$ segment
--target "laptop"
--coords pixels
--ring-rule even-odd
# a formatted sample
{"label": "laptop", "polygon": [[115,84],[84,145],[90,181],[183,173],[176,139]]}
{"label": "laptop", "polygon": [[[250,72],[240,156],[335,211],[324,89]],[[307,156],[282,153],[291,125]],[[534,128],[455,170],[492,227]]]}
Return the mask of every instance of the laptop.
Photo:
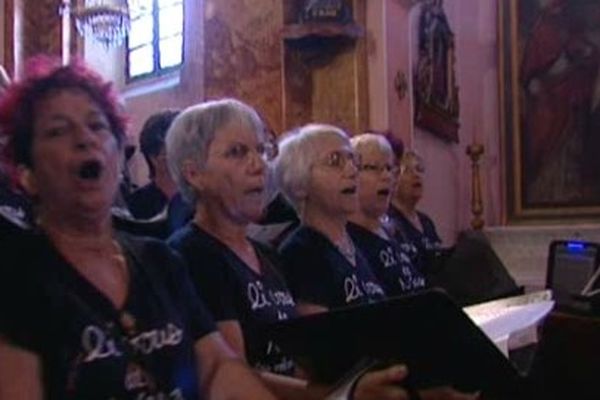
{"label": "laptop", "polygon": [[443,291],[433,289],[416,294],[399,297],[376,303],[351,307],[275,323],[270,327],[269,334],[286,354],[292,356],[314,381],[329,384],[337,383],[358,365],[366,365],[374,360],[383,365],[395,362],[405,363],[409,370],[409,385],[416,389],[448,385],[465,392],[481,391],[495,395],[512,396],[520,392],[525,379],[496,346]]}

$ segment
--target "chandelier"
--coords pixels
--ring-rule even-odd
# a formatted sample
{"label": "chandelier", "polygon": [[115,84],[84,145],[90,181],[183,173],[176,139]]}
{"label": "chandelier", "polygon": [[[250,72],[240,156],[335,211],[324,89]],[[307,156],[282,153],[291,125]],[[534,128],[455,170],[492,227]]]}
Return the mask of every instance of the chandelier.
{"label": "chandelier", "polygon": [[82,36],[90,37],[102,44],[106,48],[113,46],[119,46],[127,35],[130,28],[130,16],[128,2],[127,0],[87,0],[84,7],[73,10],[72,14],[75,19],[77,29]]}

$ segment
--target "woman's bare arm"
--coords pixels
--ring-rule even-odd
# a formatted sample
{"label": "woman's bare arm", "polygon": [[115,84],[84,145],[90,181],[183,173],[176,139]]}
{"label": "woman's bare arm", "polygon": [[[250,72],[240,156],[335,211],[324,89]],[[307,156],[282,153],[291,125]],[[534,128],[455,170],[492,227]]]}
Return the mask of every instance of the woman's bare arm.
{"label": "woman's bare arm", "polygon": [[38,357],[33,353],[15,346],[6,341],[4,338],[0,337],[0,400],[43,400],[43,393],[41,375],[41,365]]}
{"label": "woman's bare arm", "polygon": [[196,357],[200,366],[200,383],[202,392],[206,395],[209,400],[273,400],[277,398],[271,394],[261,381],[257,374],[252,371],[231,349],[219,333],[212,333],[198,340],[195,346]]}
{"label": "woman's bare arm", "polygon": [[[268,372],[259,372],[260,376],[267,387],[281,400],[319,400],[324,398],[328,390],[328,388],[308,384],[305,380]],[[241,359],[245,359],[245,344],[241,327],[238,321],[233,320],[217,322],[217,326],[221,334],[229,346],[237,355]]]}

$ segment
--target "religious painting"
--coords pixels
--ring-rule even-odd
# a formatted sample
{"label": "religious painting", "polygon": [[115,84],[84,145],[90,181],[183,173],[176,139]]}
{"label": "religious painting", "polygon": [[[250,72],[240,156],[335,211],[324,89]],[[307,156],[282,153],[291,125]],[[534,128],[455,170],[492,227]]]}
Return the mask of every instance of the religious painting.
{"label": "religious painting", "polygon": [[414,80],[415,116],[415,124],[449,142],[458,142],[459,112],[458,88],[456,84],[455,67],[455,40],[443,8],[443,0],[423,0],[418,29],[418,58]]}
{"label": "religious painting", "polygon": [[508,220],[600,217],[600,2],[596,0],[500,0],[499,14],[500,38],[500,100],[505,149]]}

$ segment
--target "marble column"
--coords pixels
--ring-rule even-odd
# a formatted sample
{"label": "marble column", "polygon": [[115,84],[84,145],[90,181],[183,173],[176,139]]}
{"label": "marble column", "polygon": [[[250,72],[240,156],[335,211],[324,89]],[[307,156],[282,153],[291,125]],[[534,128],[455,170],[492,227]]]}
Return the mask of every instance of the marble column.
{"label": "marble column", "polygon": [[[19,77],[22,72],[27,59],[35,55],[44,54],[61,58],[63,46],[62,23],[63,19],[60,14],[60,10],[63,0],[11,0],[14,4],[14,33],[13,37],[14,65],[14,70]],[[76,53],[79,46],[75,34],[71,31],[71,54]],[[77,4],[77,1],[72,0],[73,6]]]}

